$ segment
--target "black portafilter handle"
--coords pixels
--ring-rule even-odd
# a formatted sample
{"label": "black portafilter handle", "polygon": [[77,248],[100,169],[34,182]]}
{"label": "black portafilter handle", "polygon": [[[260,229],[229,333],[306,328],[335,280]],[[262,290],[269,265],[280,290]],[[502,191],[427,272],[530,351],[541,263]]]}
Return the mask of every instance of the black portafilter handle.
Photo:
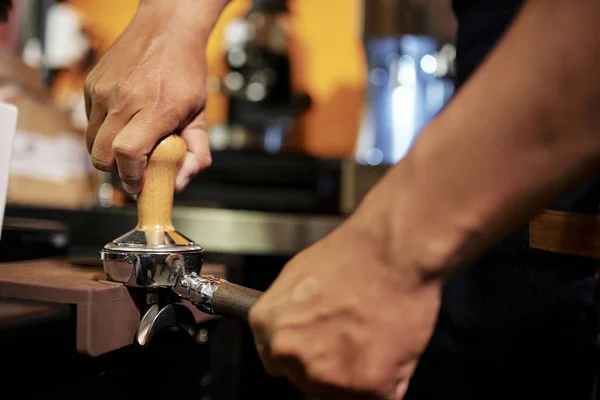
{"label": "black portafilter handle", "polygon": [[242,286],[229,282],[223,282],[215,293],[212,305],[215,314],[239,320],[244,322],[248,322],[248,315],[250,310],[261,296],[263,292]]}
{"label": "black portafilter handle", "polygon": [[173,289],[182,298],[188,300],[203,312],[214,315],[218,315],[248,323],[248,314],[263,292],[229,282],[229,281],[213,275],[204,275],[190,274],[180,278]]}

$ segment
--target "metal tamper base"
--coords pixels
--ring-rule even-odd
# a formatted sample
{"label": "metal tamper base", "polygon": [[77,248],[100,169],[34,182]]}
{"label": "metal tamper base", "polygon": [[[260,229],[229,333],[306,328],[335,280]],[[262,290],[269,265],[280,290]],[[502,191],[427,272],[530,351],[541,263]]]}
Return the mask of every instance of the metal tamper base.
{"label": "metal tamper base", "polygon": [[122,283],[130,287],[157,288],[170,288],[174,286],[179,276],[194,273],[199,274],[203,260],[203,248],[175,230],[172,224],[172,213],[175,177],[185,157],[186,145],[182,138],[176,135],[170,135],[159,142],[148,157],[143,188],[139,194],[137,202],[138,224],[133,230],[105,245],[100,254],[108,280]]}
{"label": "metal tamper base", "polygon": [[186,144],[180,136],[173,134],[161,140],[148,157],[144,183],[137,200],[138,224],[133,230],[105,245],[100,254],[108,281],[119,282],[130,288],[142,288],[148,291],[146,310],[142,316],[136,337],[138,344],[145,347],[156,333],[169,326],[177,325],[190,328],[195,320],[190,309],[182,304],[180,300],[187,300],[200,310],[208,314],[219,315],[246,321],[250,309],[260,296],[261,292],[234,284],[216,276],[200,274],[203,262],[203,251],[202,247],[175,230],[172,223],[172,214],[175,177],[186,155]]}
{"label": "metal tamper base", "polygon": [[[130,287],[157,288],[170,288],[174,286],[180,276],[195,273],[199,275],[203,261],[203,251],[202,247],[189,240],[182,235],[175,232],[164,232],[164,244],[147,244],[145,231],[133,230],[109,243],[100,251],[100,257],[103,262],[105,272],[108,280],[122,283]],[[175,233],[179,243],[172,241]],[[181,239],[186,239],[183,244]]]}

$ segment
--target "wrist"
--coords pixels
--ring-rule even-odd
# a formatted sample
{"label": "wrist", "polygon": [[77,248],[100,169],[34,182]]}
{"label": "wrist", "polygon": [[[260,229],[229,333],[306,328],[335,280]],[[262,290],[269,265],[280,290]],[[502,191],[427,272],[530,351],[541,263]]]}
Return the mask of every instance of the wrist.
{"label": "wrist", "polygon": [[400,278],[400,284],[412,289],[422,288],[424,272],[418,258],[421,254],[415,250],[411,235],[405,235],[408,226],[397,222],[396,217],[405,218],[399,212],[405,202],[406,198],[399,198],[399,194],[404,191],[404,179],[400,175],[406,174],[406,169],[397,165],[388,171],[384,177],[368,192],[355,211],[348,219],[346,223],[357,243],[361,243],[362,247],[358,252],[361,257],[365,257],[365,262],[383,265],[390,269],[395,270]]}
{"label": "wrist", "polygon": [[482,232],[484,219],[479,216],[476,208],[456,207],[453,202],[437,197],[438,189],[429,185],[422,173],[414,173],[419,169],[427,168],[419,165],[417,152],[411,152],[406,158],[392,168],[368,194],[357,210],[357,218],[364,221],[363,225],[369,224],[378,247],[378,251],[391,267],[402,270],[409,276],[413,276],[415,285],[422,285],[426,282],[443,282],[465,263],[474,243],[478,243]]}
{"label": "wrist", "polygon": [[[180,32],[185,35],[193,38],[197,41],[207,41],[224,8],[229,2],[229,0],[140,0],[136,14],[133,21],[142,20],[141,24],[145,25],[149,20],[153,30],[160,29],[172,32]],[[176,36],[172,40],[177,40]]]}

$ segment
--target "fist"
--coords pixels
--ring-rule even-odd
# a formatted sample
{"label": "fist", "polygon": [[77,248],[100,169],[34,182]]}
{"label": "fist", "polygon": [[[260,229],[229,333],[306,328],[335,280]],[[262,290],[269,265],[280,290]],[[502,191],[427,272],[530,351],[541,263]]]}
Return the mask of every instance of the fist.
{"label": "fist", "polygon": [[249,317],[257,349],[267,372],[275,376],[284,376],[305,392],[330,399],[360,399],[399,400],[403,398],[416,365],[430,338],[437,315],[441,291],[441,283],[416,279],[415,266],[390,264],[382,248],[383,242],[367,220],[365,225],[352,220],[327,237],[304,251],[290,261],[273,284],[258,301],[251,311]]}

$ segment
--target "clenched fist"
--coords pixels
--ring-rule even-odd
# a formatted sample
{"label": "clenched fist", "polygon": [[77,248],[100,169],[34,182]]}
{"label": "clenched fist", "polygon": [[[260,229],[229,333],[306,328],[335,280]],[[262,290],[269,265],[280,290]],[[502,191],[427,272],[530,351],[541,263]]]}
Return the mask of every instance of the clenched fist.
{"label": "clenched fist", "polygon": [[387,241],[383,223],[376,223],[370,216],[360,212],[352,217],[334,232],[297,255],[284,268],[279,276],[251,310],[249,318],[258,352],[268,373],[286,377],[304,392],[328,399],[361,400],[401,400],[404,396],[417,363],[432,334],[440,301],[442,281],[437,279],[425,279],[407,259],[405,263],[392,263],[387,254]]}
{"label": "clenched fist", "polygon": [[225,4],[226,0],[141,0],[137,12],[130,24],[87,77],[85,85],[86,110],[89,122],[86,134],[87,143],[94,167],[107,172],[117,168],[125,190],[132,194],[138,193],[142,188],[147,156],[160,139],[173,133],[180,134],[187,144],[187,154],[176,181],[176,190],[183,190],[192,176],[211,164],[204,113],[206,93],[205,87],[206,71],[205,47],[211,30]]}

